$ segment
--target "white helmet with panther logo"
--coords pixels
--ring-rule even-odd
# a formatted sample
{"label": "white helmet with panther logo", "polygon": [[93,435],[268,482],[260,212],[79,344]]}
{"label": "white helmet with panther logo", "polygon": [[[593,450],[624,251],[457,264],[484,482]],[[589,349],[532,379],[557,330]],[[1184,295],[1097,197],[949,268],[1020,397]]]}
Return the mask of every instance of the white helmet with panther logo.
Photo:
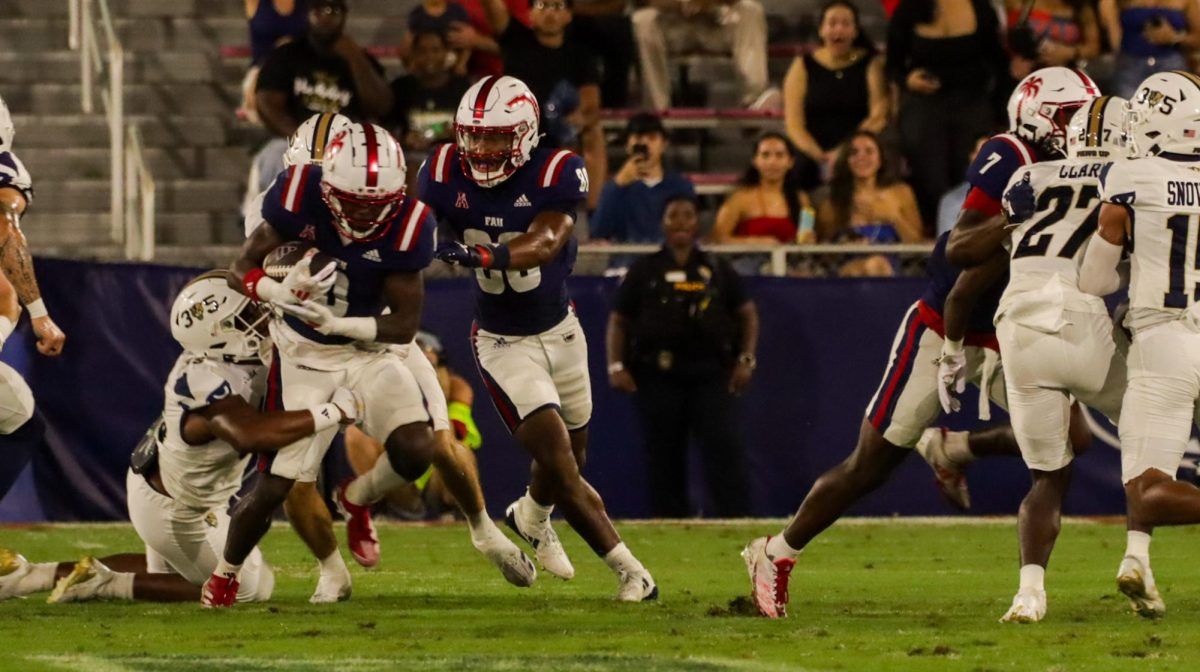
{"label": "white helmet with panther logo", "polygon": [[529,87],[519,79],[509,76],[487,76],[472,86],[462,98],[455,116],[455,129],[458,149],[464,172],[474,181],[484,187],[494,186],[504,181],[529,160],[539,141],[540,106]]}
{"label": "white helmet with panther logo", "polygon": [[1086,103],[1100,95],[1099,88],[1089,76],[1075,69],[1057,66],[1039,69],[1024,78],[1018,85],[1009,99],[1007,108],[1011,132],[1031,143],[1056,156],[1065,156],[1067,147],[1066,134],[1067,126],[1073,114]]}
{"label": "white helmet with panther logo", "polygon": [[269,314],[243,294],[229,285],[230,272],[226,270],[215,270],[204,273],[187,284],[174,301],[170,315],[172,336],[187,352],[235,363],[251,363],[260,361],[260,350],[268,338],[264,335]]}
{"label": "white helmet with panther logo", "polygon": [[1200,77],[1186,71],[1170,71],[1153,74],[1142,82],[1130,103],[1126,119],[1126,131],[1131,156],[1137,157],[1155,155],[1164,152],[1192,155],[1200,154]]}
{"label": "white helmet with panther logo", "polygon": [[363,242],[378,239],[388,231],[393,220],[399,215],[406,188],[406,165],[404,155],[398,141],[379,125],[367,123],[353,123],[331,141],[326,150],[322,166],[321,193],[334,217],[334,224],[342,235],[354,241]]}

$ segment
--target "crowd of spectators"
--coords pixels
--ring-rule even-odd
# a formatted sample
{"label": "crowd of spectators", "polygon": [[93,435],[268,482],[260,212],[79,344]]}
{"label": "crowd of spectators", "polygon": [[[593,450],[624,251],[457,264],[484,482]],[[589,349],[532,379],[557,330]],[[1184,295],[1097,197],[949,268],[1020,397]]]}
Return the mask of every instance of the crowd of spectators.
{"label": "crowd of spectators", "polygon": [[[815,33],[776,83],[769,76],[767,15],[760,0],[423,0],[409,11],[407,31],[392,42],[403,63],[403,73],[390,73],[344,30],[352,6],[345,0],[245,0],[253,52],[243,116],[257,120],[276,137],[259,152],[254,190],[273,177],[287,136],[309,115],[329,110],[382,122],[395,131],[416,166],[433,144],[452,139],[453,115],[462,92],[481,75],[507,73],[525,80],[542,104],[543,144],[573,148],[584,157],[590,178],[587,233],[593,243],[660,243],[664,204],[677,196],[695,197],[696,189],[668,158],[672,139],[659,114],[682,100],[672,81],[672,58],[713,53],[730,57],[741,106],[779,113],[778,129],[759,136],[745,172],[719,204],[710,204],[706,241],[768,247],[782,243],[909,242],[928,240],[951,226],[963,193],[962,174],[984,137],[1004,127],[1004,104],[1015,81],[1040,66],[1063,65],[1084,68],[1108,91],[1128,97],[1134,84],[1155,69],[1188,68],[1200,44],[1200,0],[889,0],[881,3],[889,22],[873,42],[859,17],[868,0],[830,0],[804,21]],[[894,273],[896,259],[879,254],[839,265],[838,271],[852,276]],[[602,108],[634,109],[624,133],[605,133],[600,122]]]}

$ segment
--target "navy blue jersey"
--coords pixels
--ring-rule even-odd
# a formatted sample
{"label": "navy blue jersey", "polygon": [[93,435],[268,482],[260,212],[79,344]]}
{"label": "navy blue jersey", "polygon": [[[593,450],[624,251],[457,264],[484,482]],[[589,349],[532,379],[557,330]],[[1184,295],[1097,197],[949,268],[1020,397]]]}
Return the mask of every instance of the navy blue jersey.
{"label": "navy blue jersey", "polygon": [[[588,189],[587,175],[581,158],[567,150],[538,148],[530,160],[505,181],[491,188],[480,187],[465,173],[454,145],[442,145],[433,152],[420,169],[418,187],[421,197],[465,244],[506,243],[527,231],[535,216],[544,211],[558,211],[574,216]],[[531,335],[547,331],[566,317],[570,304],[565,282],[573,268],[577,252],[577,241],[571,237],[554,260],[541,267],[524,271],[477,270],[476,317],[480,327],[490,332],[507,335]]]}
{"label": "navy blue jersey", "polygon": [[[931,281],[922,297],[922,301],[940,316],[944,314],[945,301],[963,269],[951,264],[946,257],[945,250],[950,233],[946,232],[939,237],[925,267]],[[977,300],[969,319],[967,329],[969,334],[991,334],[995,332],[993,320],[1005,288],[1008,283],[1008,273],[1002,277],[981,296]]]}
{"label": "navy blue jersey", "polygon": [[972,187],[980,190],[997,202],[999,202],[1012,176],[1020,167],[1037,162],[1039,158],[1035,149],[1012,133],[1002,133],[991,137],[982,147],[967,170],[966,180]]}
{"label": "navy blue jersey", "polygon": [[[380,315],[385,305],[382,288],[385,278],[394,272],[418,272],[431,263],[436,235],[436,224],[431,209],[415,198],[405,198],[399,206],[400,213],[391,222],[385,234],[374,240],[366,242],[349,241],[339,233],[333,221],[333,215],[320,194],[321,168],[315,165],[293,166],[279,174],[263,199],[262,216],[284,239],[309,241],[322,252],[338,259],[338,278],[325,300],[336,316],[365,317]],[[296,331],[312,341],[328,344],[346,344],[352,340],[344,337],[322,335],[294,317],[288,316],[284,320]]]}

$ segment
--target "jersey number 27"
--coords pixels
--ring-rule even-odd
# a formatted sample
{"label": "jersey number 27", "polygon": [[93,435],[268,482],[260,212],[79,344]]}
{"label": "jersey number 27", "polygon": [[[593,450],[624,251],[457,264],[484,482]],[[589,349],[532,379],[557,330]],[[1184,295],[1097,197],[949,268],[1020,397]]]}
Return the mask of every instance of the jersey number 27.
{"label": "jersey number 27", "polygon": [[1093,206],[1093,202],[1099,198],[1098,188],[1093,185],[1086,185],[1081,188],[1076,200],[1074,187],[1060,185],[1044,190],[1040,195],[1037,202],[1037,211],[1045,214],[1027,230],[1012,255],[1013,259],[1034,256],[1047,256],[1054,235],[1045,230],[1066,218],[1072,208],[1082,209],[1091,208],[1091,211],[1063,244],[1057,256],[1066,259],[1072,259],[1097,228],[1099,208]]}

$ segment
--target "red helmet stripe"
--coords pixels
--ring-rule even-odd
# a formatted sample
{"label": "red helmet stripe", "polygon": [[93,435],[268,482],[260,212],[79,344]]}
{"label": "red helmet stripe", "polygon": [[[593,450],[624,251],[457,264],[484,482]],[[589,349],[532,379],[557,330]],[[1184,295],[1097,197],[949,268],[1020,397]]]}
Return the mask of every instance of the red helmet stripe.
{"label": "red helmet stripe", "polygon": [[1088,75],[1077,69],[1071,67],[1071,71],[1079,77],[1085,88],[1087,93],[1090,95],[1098,96],[1100,93],[1094,82]]}
{"label": "red helmet stripe", "polygon": [[367,162],[366,168],[367,172],[366,183],[366,187],[377,187],[379,174],[379,145],[373,124],[367,123],[362,126],[364,130],[366,138]]}
{"label": "red helmet stripe", "polygon": [[486,109],[487,100],[492,90],[500,77],[492,76],[487,76],[481,83],[480,89],[473,105],[473,119],[479,120],[483,119]]}

